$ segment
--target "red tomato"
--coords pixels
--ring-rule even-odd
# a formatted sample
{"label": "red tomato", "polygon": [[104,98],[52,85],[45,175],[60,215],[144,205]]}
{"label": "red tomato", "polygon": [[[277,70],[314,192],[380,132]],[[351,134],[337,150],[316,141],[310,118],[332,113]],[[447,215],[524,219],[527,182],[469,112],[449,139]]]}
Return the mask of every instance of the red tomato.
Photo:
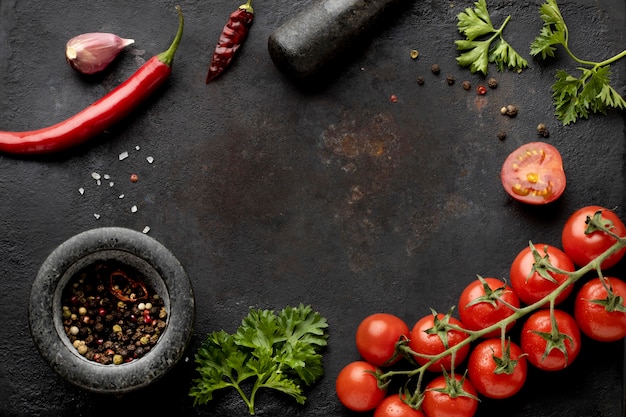
{"label": "red tomato", "polygon": [[[612,223],[611,231],[621,237],[626,236],[626,227],[614,212],[599,206],[587,206],[578,210],[571,215],[564,226],[562,233],[562,246],[565,252],[576,265],[580,266],[584,266],[604,252],[616,242],[615,239],[603,231],[597,230],[589,234],[585,234],[587,227],[587,218],[593,218],[595,213],[600,211],[604,222],[608,221]],[[601,268],[606,269],[612,267],[623,257],[626,252],[626,247],[610,256],[602,263]]]}
{"label": "red tomato", "polygon": [[[460,331],[447,328],[447,324],[451,324],[462,327],[462,323],[453,317],[439,313],[436,317],[432,315],[425,316],[416,323],[411,331],[409,346],[414,352],[425,355],[436,355],[442,353],[448,348],[457,345],[469,337],[467,333]],[[428,370],[437,372],[442,370],[442,365],[446,370],[450,370],[452,366],[452,360],[451,355],[447,355],[429,365]],[[468,355],[470,347],[469,343],[458,349],[455,356],[455,366],[462,362]],[[429,362],[428,358],[415,356],[416,362],[421,366]],[[447,335],[448,347],[444,346],[442,339],[437,332],[446,333]],[[427,333],[432,329],[437,331],[433,334]]]}
{"label": "red tomato", "polygon": [[626,337],[626,312],[624,312],[624,304],[623,297],[626,297],[626,283],[618,278],[605,277],[605,284],[611,288],[612,296],[610,297],[600,278],[593,279],[584,284],[578,293],[575,300],[574,313],[577,322],[582,332],[592,339],[605,342],[616,341]]}
{"label": "red tomato", "polygon": [[[429,383],[426,387],[422,404],[422,409],[427,417],[473,417],[478,407],[477,393],[469,379],[465,379],[461,386],[464,392],[475,398],[465,395],[452,396],[444,392],[436,391],[446,387],[446,380],[444,376],[439,376]],[[462,377],[456,374],[454,379],[451,378],[451,383],[461,384]]]}
{"label": "red tomato", "polygon": [[373,417],[424,417],[424,414],[420,411],[413,408],[403,401],[399,394],[394,394],[385,398],[376,408]]}
{"label": "red tomato", "polygon": [[[581,348],[581,336],[580,331],[573,317],[567,313],[561,310],[554,310],[554,314],[556,321],[556,326],[562,339],[561,342],[551,339],[552,324],[549,309],[545,309],[537,311],[527,318],[522,329],[520,345],[522,349],[527,355],[527,360],[534,366],[540,369],[548,371],[560,370],[570,365],[575,360],[579,353]],[[542,332],[552,343],[556,343],[557,347],[550,349],[549,353],[544,357],[547,348],[547,340],[536,332]]]}
{"label": "red tomato", "polygon": [[[521,301],[528,305],[533,304],[548,295],[568,278],[568,274],[557,274],[553,272],[548,273],[557,283],[552,282],[533,271],[533,267],[535,260],[530,247],[528,246],[519,253],[514,260],[511,266],[510,273],[511,286]],[[562,270],[573,272],[576,269],[574,264],[564,252],[556,247],[544,244],[535,244],[534,246],[540,256],[544,259],[547,254],[549,261],[553,266]],[[565,300],[573,290],[573,286],[569,286],[554,300],[558,304]]]}
{"label": "red tomato", "polygon": [[355,361],[345,366],[338,375],[336,381],[336,392],[339,399],[342,404],[349,409],[355,411],[366,411],[373,410],[384,398],[386,394],[385,390],[378,387],[378,381],[374,375],[369,372],[376,372],[376,367],[364,361]]}
{"label": "red tomato", "polygon": [[[481,330],[490,326],[500,321],[513,314],[514,310],[509,307],[506,303],[514,307],[519,308],[520,304],[519,299],[512,289],[501,280],[494,278],[481,278],[471,282],[464,290],[461,295],[458,304],[459,315],[464,328],[471,330]],[[497,329],[489,333],[483,337],[494,337],[501,334],[501,330]],[[507,331],[514,325],[514,321],[507,326]]]}
{"label": "red tomato", "polygon": [[508,194],[516,200],[528,204],[539,205],[552,202],[559,198],[565,189],[566,185],[566,178],[563,168],[562,158],[558,150],[549,144],[541,142],[532,142],[521,146],[510,154],[504,162],[501,172],[501,180],[504,188]]}
{"label": "red tomato", "polygon": [[403,337],[408,339],[409,333],[409,329],[406,323],[401,319],[393,315],[384,313],[377,313],[367,317],[361,322],[356,331],[356,342],[357,348],[360,354],[367,362],[380,367],[394,364],[403,357],[399,354],[393,361],[389,362],[394,355],[396,343]]}
{"label": "red tomato", "polygon": [[[521,389],[525,382],[527,375],[527,362],[520,347],[512,342],[508,342],[503,356],[502,338],[492,338],[484,341],[474,347],[468,361],[468,377],[478,392],[488,398],[501,399],[511,397]],[[500,362],[504,361],[502,366],[497,363],[495,358],[499,358]]]}

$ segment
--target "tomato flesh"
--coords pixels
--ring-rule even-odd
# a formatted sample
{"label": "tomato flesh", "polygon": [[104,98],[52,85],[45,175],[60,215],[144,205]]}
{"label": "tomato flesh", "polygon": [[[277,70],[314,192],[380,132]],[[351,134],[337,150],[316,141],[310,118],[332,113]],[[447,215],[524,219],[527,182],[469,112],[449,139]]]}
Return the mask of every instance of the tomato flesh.
{"label": "tomato flesh", "polygon": [[553,146],[543,142],[533,142],[523,145],[514,151],[506,158],[501,171],[501,180],[504,188],[508,194],[516,200],[524,203],[536,205],[546,204],[557,200],[565,190],[566,179],[561,156],[558,150]]}

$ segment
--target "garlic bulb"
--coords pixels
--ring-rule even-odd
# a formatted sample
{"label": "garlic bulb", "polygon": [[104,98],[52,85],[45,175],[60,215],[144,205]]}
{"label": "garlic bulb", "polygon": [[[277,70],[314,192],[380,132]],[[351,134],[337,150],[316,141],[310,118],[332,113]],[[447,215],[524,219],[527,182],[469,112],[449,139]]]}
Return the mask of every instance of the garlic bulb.
{"label": "garlic bulb", "polygon": [[105,33],[96,32],[92,33],[85,33],[72,38],[66,43],[66,58],[70,65],[76,70],[84,74],[92,74],[104,70],[126,46],[134,43],[134,39],[125,39],[110,33]]}

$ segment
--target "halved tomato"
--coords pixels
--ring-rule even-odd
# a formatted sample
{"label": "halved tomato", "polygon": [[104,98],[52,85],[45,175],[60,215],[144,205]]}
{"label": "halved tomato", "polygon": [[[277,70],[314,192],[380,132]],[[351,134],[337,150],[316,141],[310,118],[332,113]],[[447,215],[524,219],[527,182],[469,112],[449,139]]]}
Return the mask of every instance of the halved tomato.
{"label": "halved tomato", "polygon": [[527,204],[540,205],[552,202],[559,198],[565,189],[566,179],[561,156],[558,150],[553,146],[543,142],[532,142],[521,146],[510,154],[504,162],[501,172],[501,181],[507,193],[516,200]]}

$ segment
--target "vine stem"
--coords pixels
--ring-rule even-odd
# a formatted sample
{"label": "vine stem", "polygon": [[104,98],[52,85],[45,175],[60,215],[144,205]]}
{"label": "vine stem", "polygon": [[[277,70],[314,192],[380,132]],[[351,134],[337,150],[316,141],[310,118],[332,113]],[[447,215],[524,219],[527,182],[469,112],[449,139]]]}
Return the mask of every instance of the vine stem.
{"label": "vine stem", "polygon": [[[613,254],[626,247],[626,237],[620,237],[611,232],[605,225],[600,225],[599,230],[616,238],[616,242],[604,252],[584,266],[572,272],[561,270],[549,264],[549,269],[554,272],[567,274],[568,278],[549,294],[537,302],[515,310],[513,314],[502,320],[490,326],[478,331],[471,331],[455,325],[449,325],[450,329],[469,334],[466,339],[436,355],[422,355],[411,350],[406,344],[399,346],[403,353],[413,356],[429,357],[428,362],[414,370],[394,370],[379,374],[378,377],[382,382],[396,376],[403,375],[410,378],[419,374],[418,391],[424,373],[434,362],[449,355],[454,356],[458,350],[497,329],[502,329],[502,337],[504,337],[506,326],[539,309],[549,304],[552,318],[556,298],[567,288],[575,283],[588,273],[595,271],[602,277],[601,263]],[[590,217],[588,221],[594,221]]]}

